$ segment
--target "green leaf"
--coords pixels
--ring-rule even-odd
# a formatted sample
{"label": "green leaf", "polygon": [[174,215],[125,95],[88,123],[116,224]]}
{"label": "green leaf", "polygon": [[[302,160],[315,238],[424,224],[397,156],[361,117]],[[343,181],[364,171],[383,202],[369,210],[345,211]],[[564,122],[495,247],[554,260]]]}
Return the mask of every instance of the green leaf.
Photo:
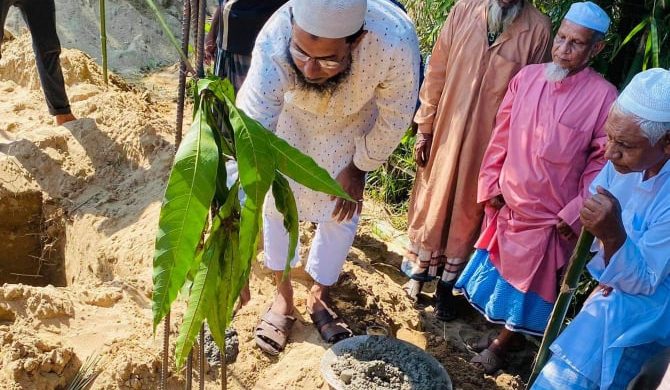
{"label": "green leaf", "polygon": [[277,210],[283,215],[283,224],[289,235],[289,241],[287,257],[284,273],[284,278],[289,274],[291,261],[295,256],[298,241],[299,231],[299,220],[296,202],[292,191],[287,180],[281,174],[277,174],[272,184],[272,191]]}
{"label": "green leaf", "polygon": [[205,120],[203,111],[206,107],[200,106],[190,130],[186,135],[177,152],[164,197],[159,219],[159,227],[156,240],[153,267],[153,281],[154,289],[152,301],[154,331],[159,323],[169,310],[191,267],[205,226],[212,199],[214,195],[219,155],[212,130]]}
{"label": "green leaf", "polygon": [[219,258],[220,276],[215,293],[215,303],[209,306],[209,310],[207,314],[207,321],[214,339],[221,351],[225,351],[225,330],[232,319],[232,308],[233,303],[229,303],[230,299],[232,282],[231,281],[233,264],[239,259],[237,247],[239,240],[231,238],[239,236],[239,225],[233,213],[240,208],[238,195],[239,185],[238,180],[231,188],[229,192],[229,196],[225,203],[220,209],[218,215],[222,218],[225,246]]}
{"label": "green leaf", "polygon": [[222,79],[215,76],[208,77],[198,80],[197,84],[197,88],[198,94],[201,94],[203,91],[208,90],[214,94],[220,101],[224,102],[228,100],[235,105],[235,93],[234,88],[231,82],[226,78]]}
{"label": "green leaf", "polygon": [[649,35],[648,33],[645,47],[644,58],[642,69],[643,71],[647,69],[650,57],[651,57],[652,53],[652,37],[650,33]]}
{"label": "green leaf", "polygon": [[311,158],[289,144],[284,140],[269,131],[265,130],[269,134],[268,137],[277,159],[277,170],[302,185],[313,190],[342,198],[353,202],[353,200],[342,188],[337,181],[333,179],[327,171],[321,167]]}
{"label": "green leaf", "polygon": [[224,240],[225,232],[217,222],[205,243],[199,269],[194,279],[187,307],[177,340],[175,353],[176,357],[177,368],[181,368],[185,359],[191,350],[194,341],[199,332],[207,313],[211,311],[210,306],[217,304],[216,293],[220,277],[220,270],[219,259],[224,245],[226,244]]}
{"label": "green leaf", "polygon": [[256,121],[250,118],[233,104],[230,100],[226,98],[225,102],[227,106],[231,124],[234,130],[236,147],[236,153],[240,183],[247,197],[241,210],[240,231],[240,251],[241,261],[245,264],[250,264],[256,253],[263,204],[266,194],[270,188],[275,175],[276,163],[274,153],[268,141],[268,132]]}
{"label": "green leaf", "polygon": [[645,26],[649,23],[650,19],[649,18],[645,18],[644,20],[640,22],[637,26],[634,27],[614,52],[611,57],[611,59],[614,59],[625,45],[632,40],[632,38],[645,28]]}
{"label": "green leaf", "polygon": [[652,54],[652,61],[653,67],[657,68],[660,67],[660,63],[659,59],[660,49],[659,41],[657,24],[656,20],[652,15],[650,23],[651,50]]}

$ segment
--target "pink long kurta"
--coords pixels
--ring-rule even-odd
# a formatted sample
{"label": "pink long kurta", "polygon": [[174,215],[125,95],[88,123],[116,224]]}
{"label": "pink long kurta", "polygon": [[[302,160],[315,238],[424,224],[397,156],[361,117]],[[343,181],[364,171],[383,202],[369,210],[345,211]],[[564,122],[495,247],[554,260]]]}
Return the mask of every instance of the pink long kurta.
{"label": "pink long kurta", "polygon": [[466,257],[471,252],[482,222],[483,208],[476,203],[477,178],[483,155],[493,127],[496,113],[511,78],[526,64],[543,62],[547,60],[551,37],[550,20],[526,1],[521,12],[509,28],[501,34],[490,47],[487,38],[487,0],[459,0],[452,9],[433,50],[420,93],[421,106],[415,117],[420,133],[433,133],[433,142],[427,166],[418,170],[410,202],[408,235],[422,262],[442,257]]}
{"label": "pink long kurta", "polygon": [[616,88],[589,67],[559,82],[548,82],[544,75],[545,64],[525,66],[512,80],[499,110],[491,140],[484,157],[479,177],[478,202],[484,202],[500,194],[504,197],[506,204],[480,238],[476,248],[489,249],[491,261],[505,280],[522,292],[533,291],[549,302],[556,301],[557,273],[566,263],[569,255],[575,244],[574,240],[567,241],[560,237],[555,226],[561,219],[570,224],[575,232],[579,232],[579,212],[591,182],[604,165],[604,151],[606,136],[603,127],[610,108],[617,95]]}

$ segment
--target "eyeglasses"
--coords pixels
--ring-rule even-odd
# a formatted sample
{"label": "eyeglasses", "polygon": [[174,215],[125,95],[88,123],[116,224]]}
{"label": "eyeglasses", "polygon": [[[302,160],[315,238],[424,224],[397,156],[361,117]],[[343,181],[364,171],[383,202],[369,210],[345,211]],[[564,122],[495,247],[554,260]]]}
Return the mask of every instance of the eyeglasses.
{"label": "eyeglasses", "polygon": [[317,59],[309,56],[302,52],[298,49],[291,43],[289,46],[289,51],[293,58],[301,62],[307,62],[311,60],[315,61],[319,66],[320,68],[328,70],[334,70],[340,68],[343,64],[343,62],[335,61],[331,60]]}

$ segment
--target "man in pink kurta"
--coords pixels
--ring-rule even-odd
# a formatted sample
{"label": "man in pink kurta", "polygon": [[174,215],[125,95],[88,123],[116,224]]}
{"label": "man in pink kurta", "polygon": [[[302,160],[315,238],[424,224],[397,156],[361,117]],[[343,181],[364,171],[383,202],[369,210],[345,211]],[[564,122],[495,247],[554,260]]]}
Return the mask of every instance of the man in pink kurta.
{"label": "man in pink kurta", "polygon": [[608,26],[593,27],[589,22],[580,24],[580,10],[608,16],[593,3],[584,2],[564,20],[554,41],[552,63],[526,66],[513,78],[499,110],[491,140],[485,153],[479,177],[477,201],[486,205],[486,225],[476,245],[477,251],[456,284],[475,307],[484,312],[490,321],[504,324],[507,329],[473,361],[485,367],[504,355],[511,339],[518,339],[512,332],[542,335],[557,294],[557,280],[576,242],[576,235],[579,231],[579,212],[591,182],[604,165],[604,149],[607,138],[603,128],[610,108],[616,97],[616,88],[586,65],[602,48],[602,37]]}
{"label": "man in pink kurta", "polygon": [[410,201],[408,216],[408,235],[410,243],[403,265],[405,271],[412,279],[408,286],[409,297],[416,298],[421,288],[421,282],[437,277],[445,283],[438,284],[437,302],[435,313],[438,319],[447,320],[454,318],[451,291],[455,279],[471,252],[478,235],[484,213],[483,207],[476,202],[476,179],[485,149],[493,128],[496,113],[510,80],[524,65],[548,61],[551,38],[551,22],[527,0],[460,0],[454,5],[434,47],[420,94],[421,105],[415,117],[418,129],[415,151],[418,169]]}

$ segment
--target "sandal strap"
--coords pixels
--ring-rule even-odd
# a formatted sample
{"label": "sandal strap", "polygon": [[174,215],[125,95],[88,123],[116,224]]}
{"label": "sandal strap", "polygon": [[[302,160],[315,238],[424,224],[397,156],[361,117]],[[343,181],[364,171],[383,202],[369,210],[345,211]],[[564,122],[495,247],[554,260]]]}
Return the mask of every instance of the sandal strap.
{"label": "sandal strap", "polygon": [[288,315],[283,315],[273,312],[269,308],[261,318],[261,321],[265,322],[280,331],[285,333],[289,331],[296,319],[295,317]]}

